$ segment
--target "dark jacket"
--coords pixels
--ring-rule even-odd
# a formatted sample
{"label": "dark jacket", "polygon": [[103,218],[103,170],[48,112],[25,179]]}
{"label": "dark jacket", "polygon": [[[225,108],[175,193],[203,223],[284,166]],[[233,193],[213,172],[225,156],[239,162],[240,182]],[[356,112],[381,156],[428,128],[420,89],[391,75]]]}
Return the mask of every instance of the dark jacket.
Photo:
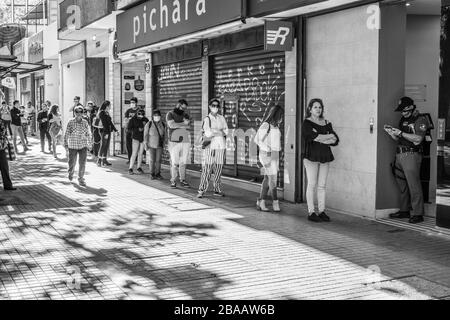
{"label": "dark jacket", "polygon": [[12,124],[17,126],[21,126],[21,121],[20,116],[21,112],[18,108],[14,107],[13,107],[10,112],[11,116],[11,122]]}
{"label": "dark jacket", "polygon": [[114,131],[117,132],[117,130],[112,121],[111,117],[108,112],[107,114],[104,110],[100,112],[99,117],[101,119],[103,127],[104,128],[100,131],[104,134],[109,134]]}
{"label": "dark jacket", "polygon": [[143,142],[144,138],[144,131],[145,125],[150,121],[145,116],[141,119],[139,119],[135,114],[130,120],[127,127],[128,132],[131,132],[132,136],[132,139],[138,140],[139,142]]}
{"label": "dark jacket", "polygon": [[[47,131],[48,129],[48,122],[49,118],[48,116],[48,112],[42,111],[38,114],[37,120],[39,124],[39,129],[42,130]],[[43,121],[41,120],[45,119],[48,120],[43,122]]]}

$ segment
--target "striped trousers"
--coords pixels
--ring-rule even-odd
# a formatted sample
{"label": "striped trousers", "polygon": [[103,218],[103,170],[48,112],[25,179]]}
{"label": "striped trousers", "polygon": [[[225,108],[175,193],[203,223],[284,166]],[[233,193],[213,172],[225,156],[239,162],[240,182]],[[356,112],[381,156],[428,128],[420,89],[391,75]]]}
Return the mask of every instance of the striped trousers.
{"label": "striped trousers", "polygon": [[207,191],[212,172],[214,172],[213,180],[213,184],[214,192],[222,192],[221,176],[224,163],[224,159],[225,149],[212,149],[208,147],[203,150],[201,182],[199,188],[199,192],[203,193]]}

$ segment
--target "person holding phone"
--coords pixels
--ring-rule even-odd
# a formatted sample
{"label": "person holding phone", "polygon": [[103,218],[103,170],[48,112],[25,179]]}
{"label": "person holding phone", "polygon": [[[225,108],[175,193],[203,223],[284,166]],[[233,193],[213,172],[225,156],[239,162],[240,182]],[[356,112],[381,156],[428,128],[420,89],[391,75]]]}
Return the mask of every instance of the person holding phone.
{"label": "person holding phone", "polygon": [[[388,125],[384,125],[384,130],[391,138],[397,142],[396,154],[394,166],[396,180],[400,191],[400,211],[390,214],[390,218],[409,218],[409,223],[419,223],[424,221],[424,203],[423,194],[420,176],[420,171],[422,160],[423,146],[424,138],[429,127],[428,119],[420,114],[416,107],[413,100],[409,97],[402,97],[399,102],[395,112],[401,112],[402,116],[399,123],[399,129]],[[409,212],[412,207],[413,213]]]}

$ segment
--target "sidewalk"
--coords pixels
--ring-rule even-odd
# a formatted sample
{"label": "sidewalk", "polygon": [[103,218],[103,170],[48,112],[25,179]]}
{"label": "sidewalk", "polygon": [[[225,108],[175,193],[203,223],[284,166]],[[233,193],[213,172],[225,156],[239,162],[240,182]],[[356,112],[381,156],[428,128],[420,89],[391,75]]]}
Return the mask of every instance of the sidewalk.
{"label": "sidewalk", "polygon": [[[305,206],[282,203],[283,212],[279,214],[258,212],[254,208],[255,193],[225,186],[226,198],[196,198],[196,188],[171,189],[167,180],[151,181],[148,174],[128,176],[125,160],[112,157],[113,167],[99,168],[90,161],[87,167],[87,189],[67,180],[65,160],[56,160],[49,154],[42,155],[36,139],[29,139],[33,144],[32,151],[18,157],[18,161],[10,163],[12,180],[20,190],[12,192],[0,191],[0,252],[0,299],[450,299],[450,238],[402,229],[359,218],[331,213],[332,222],[318,224],[307,221]],[[199,179],[191,178],[190,183],[196,187]]]}

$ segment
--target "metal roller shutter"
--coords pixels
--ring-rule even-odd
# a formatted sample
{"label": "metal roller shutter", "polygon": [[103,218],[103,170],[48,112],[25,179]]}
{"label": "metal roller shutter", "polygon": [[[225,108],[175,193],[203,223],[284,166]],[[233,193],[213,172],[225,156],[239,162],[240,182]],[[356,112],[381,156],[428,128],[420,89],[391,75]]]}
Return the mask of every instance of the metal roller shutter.
{"label": "metal roller shutter", "polygon": [[[165,119],[167,113],[174,109],[179,99],[186,99],[189,105],[188,112],[191,116],[193,120],[191,123],[191,141],[194,141],[194,121],[202,121],[201,120],[202,74],[201,59],[191,60],[156,66],[154,68],[154,86],[155,90],[154,97],[154,107],[159,109],[162,115],[162,119]],[[168,164],[170,159],[166,146],[163,155],[163,163]],[[194,163],[194,152],[192,152],[191,163]],[[191,168],[196,168],[199,166],[188,166]]]}
{"label": "metal roller shutter", "polygon": [[[226,163],[223,174],[235,176],[243,179],[252,180],[260,176],[259,168],[255,162],[249,159],[249,141],[253,138],[263,119],[272,106],[279,104],[284,108],[285,90],[285,57],[284,52],[268,52],[261,49],[256,50],[236,52],[229,54],[213,56],[213,68],[214,96],[223,98],[225,106],[225,115],[229,124],[230,128],[241,129],[251,135],[245,139],[245,153],[241,151],[239,155],[235,153],[233,161],[233,151],[227,150]],[[280,154],[280,169],[278,177],[278,186],[283,187],[283,152]],[[233,102],[226,102],[234,100],[235,107],[227,108],[227,105],[232,106]],[[282,147],[284,144],[284,138],[282,133]],[[285,128],[281,128],[283,134]],[[252,135],[251,129],[255,130]],[[239,156],[240,162],[236,161]]]}

